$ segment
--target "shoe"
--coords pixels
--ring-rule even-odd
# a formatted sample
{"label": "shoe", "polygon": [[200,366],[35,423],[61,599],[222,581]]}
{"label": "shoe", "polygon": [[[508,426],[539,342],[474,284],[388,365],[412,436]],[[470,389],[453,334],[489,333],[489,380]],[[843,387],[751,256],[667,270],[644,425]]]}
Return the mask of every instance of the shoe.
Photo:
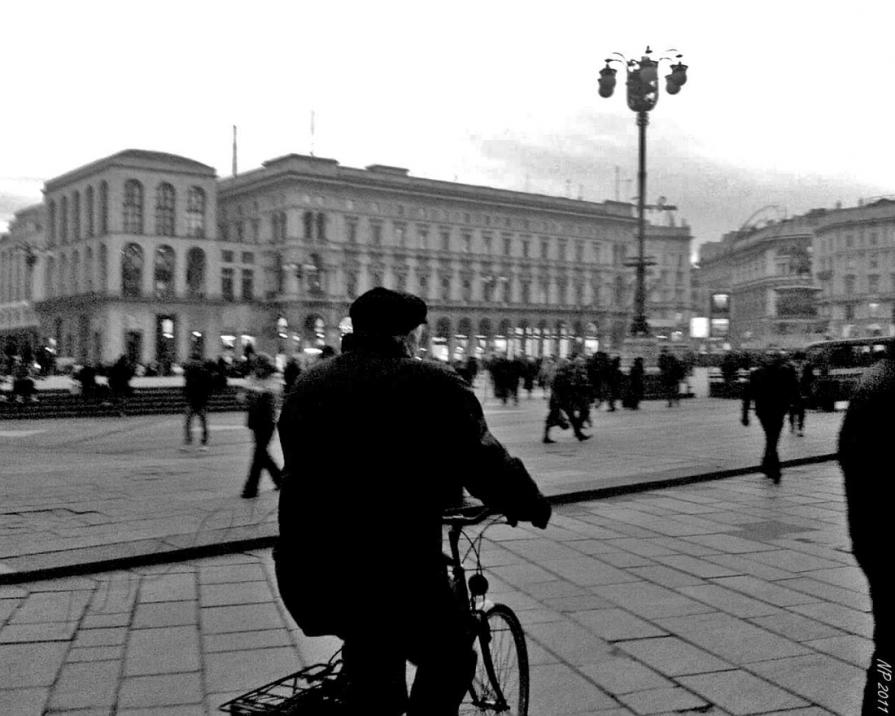
{"label": "shoe", "polygon": [[198,449],[199,452],[208,452],[209,450],[208,446],[203,444]]}
{"label": "shoe", "polygon": [[180,446],[180,448],[179,448],[181,452],[187,452],[191,451],[192,447],[190,444],[185,444]]}
{"label": "shoe", "polygon": [[257,498],[258,494],[257,491],[252,491],[242,490],[241,497],[245,499],[250,499]]}
{"label": "shoe", "polygon": [[797,436],[802,437],[804,437],[804,431],[802,430],[798,430],[797,435]]}
{"label": "shoe", "polygon": [[551,444],[557,442],[551,438],[547,436],[545,436],[542,441],[545,444]]}
{"label": "shoe", "polygon": [[591,438],[592,436],[593,435],[583,434],[585,433],[581,433],[577,435],[576,436],[579,441],[585,441]]}

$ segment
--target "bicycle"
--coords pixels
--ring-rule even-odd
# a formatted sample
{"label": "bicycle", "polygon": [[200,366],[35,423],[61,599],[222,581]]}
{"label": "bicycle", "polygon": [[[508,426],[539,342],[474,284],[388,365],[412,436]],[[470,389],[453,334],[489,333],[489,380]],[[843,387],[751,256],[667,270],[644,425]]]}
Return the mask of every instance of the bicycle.
{"label": "bicycle", "polygon": [[[481,548],[484,532],[493,524],[509,523],[503,516],[495,515],[484,505],[468,504],[443,514],[442,522],[446,526],[450,553],[444,555],[450,583],[458,600],[468,608],[474,627],[474,648],[476,652],[476,667],[458,714],[462,716],[481,714],[503,714],[507,716],[527,716],[529,700],[529,670],[527,646],[521,622],[510,607],[487,600],[488,582],[481,565]],[[234,715],[261,714],[293,714],[303,716],[336,716],[341,713],[345,684],[339,650],[327,663],[316,664],[248,692],[221,705],[220,710]],[[490,522],[472,538],[463,529],[483,523],[490,518]],[[465,562],[473,562],[472,573],[467,580]],[[461,554],[461,539],[468,543],[468,548]]]}

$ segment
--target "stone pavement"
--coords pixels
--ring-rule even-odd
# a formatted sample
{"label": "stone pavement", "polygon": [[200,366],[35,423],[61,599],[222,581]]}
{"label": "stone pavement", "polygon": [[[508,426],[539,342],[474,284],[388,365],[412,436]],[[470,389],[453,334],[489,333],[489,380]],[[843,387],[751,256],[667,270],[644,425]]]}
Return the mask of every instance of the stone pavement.
{"label": "stone pavement", "polygon": [[[238,497],[248,466],[251,444],[242,413],[211,414],[211,451],[181,453],[182,418],[176,415],[117,418],[17,421],[0,426],[0,449],[4,457],[0,488],[0,584],[135,563],[267,544],[275,533],[276,495],[265,477],[258,500],[246,502]],[[516,455],[522,458],[546,493],[558,500],[577,500],[649,484],[756,469],[764,440],[756,420],[748,429],[739,425],[739,403],[720,399],[684,399],[678,408],[666,408],[662,402],[646,402],[640,411],[593,412],[593,439],[581,444],[567,432],[553,430],[558,443],[546,446],[540,442],[547,403],[538,394],[531,400],[523,397],[518,406],[502,406],[479,389],[491,430]],[[832,453],[842,414],[809,413],[806,437],[784,434],[780,444],[782,459],[811,459]]]}
{"label": "stone pavement", "polygon": [[[491,599],[511,604],[525,624],[532,662],[532,716],[683,713],[812,715],[857,713],[872,627],[865,582],[849,551],[840,474],[834,462],[788,469],[777,487],[758,474],[559,506],[548,529],[496,527],[489,530],[482,556],[491,584]],[[268,549],[252,551],[151,567],[0,587],[0,715],[27,716],[42,714],[168,714],[178,716],[209,714],[231,696],[329,656],[337,642],[303,637],[277,600]]]}

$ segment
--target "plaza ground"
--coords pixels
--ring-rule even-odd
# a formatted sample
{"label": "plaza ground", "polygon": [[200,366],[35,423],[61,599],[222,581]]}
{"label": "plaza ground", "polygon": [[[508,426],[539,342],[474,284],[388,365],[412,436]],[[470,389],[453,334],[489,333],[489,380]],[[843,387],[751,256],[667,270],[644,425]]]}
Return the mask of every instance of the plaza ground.
{"label": "plaza ground", "polygon": [[[756,474],[557,505],[549,529],[496,527],[487,532],[484,560],[493,598],[517,609],[525,626],[532,658],[532,716],[701,712],[715,714],[856,714],[873,628],[865,582],[849,551],[840,473],[834,461],[787,468],[779,487]],[[5,467],[0,483],[3,506],[0,602],[0,714],[210,714],[230,696],[329,656],[337,642],[303,637],[277,599],[268,549],[242,549],[230,554],[99,572],[89,571],[92,563],[110,557],[127,566],[128,555],[200,544],[203,539],[270,535],[275,529],[276,493],[269,489],[252,502],[237,497],[248,465],[249,437],[239,414],[213,415],[212,451],[180,453],[181,423],[177,416],[90,421],[39,421],[0,428]],[[739,426],[739,404],[721,400],[683,400],[679,409],[648,402],[640,412],[594,413],[593,440],[580,444],[566,431],[555,446],[539,443],[546,403],[538,397],[505,407],[486,399],[486,415],[494,433],[524,460],[548,494],[573,498],[603,485],[622,486],[755,466],[761,453],[760,428]],[[809,414],[806,438],[784,434],[780,446],[783,459],[832,453],[842,414]],[[59,579],[30,579],[28,569],[79,562],[86,573]]]}

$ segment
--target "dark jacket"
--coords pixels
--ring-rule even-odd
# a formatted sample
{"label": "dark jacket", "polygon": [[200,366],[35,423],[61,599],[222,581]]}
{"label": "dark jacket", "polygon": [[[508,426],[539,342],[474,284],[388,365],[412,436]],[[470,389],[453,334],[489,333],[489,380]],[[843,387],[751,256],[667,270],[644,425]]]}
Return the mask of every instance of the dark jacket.
{"label": "dark jacket", "polygon": [[184,367],[184,396],[189,405],[194,408],[204,408],[207,404],[213,388],[213,376],[206,366],[200,360],[190,360]]}
{"label": "dark jacket", "polygon": [[892,444],[895,437],[895,360],[887,358],[867,369],[850,401],[839,436],[839,461],[844,474],[849,527],[855,557],[867,574],[874,577],[884,569],[887,574],[892,561],[887,546],[891,544],[892,530],[891,526],[895,483],[892,478]]}
{"label": "dark jacket", "polygon": [[446,507],[461,501],[463,488],[514,519],[526,520],[543,513],[546,503],[520,460],[511,457],[487,429],[480,404],[471,389],[450,367],[404,357],[395,349],[368,350],[361,346],[303,372],[283,407],[278,427],[287,473],[281,489],[279,508],[280,537],[276,552],[279,571],[300,570],[301,582],[311,586],[283,599],[306,634],[339,633],[339,621],[356,611],[359,597],[367,610],[375,600],[381,609],[397,608],[402,595],[412,596],[421,582],[429,583],[443,575],[441,514]]}
{"label": "dark jacket", "polygon": [[743,418],[747,418],[750,403],[754,402],[756,415],[779,416],[786,414],[793,403],[798,397],[798,383],[795,372],[790,365],[780,363],[762,366],[752,371],[744,392],[742,404],[742,412]]}

